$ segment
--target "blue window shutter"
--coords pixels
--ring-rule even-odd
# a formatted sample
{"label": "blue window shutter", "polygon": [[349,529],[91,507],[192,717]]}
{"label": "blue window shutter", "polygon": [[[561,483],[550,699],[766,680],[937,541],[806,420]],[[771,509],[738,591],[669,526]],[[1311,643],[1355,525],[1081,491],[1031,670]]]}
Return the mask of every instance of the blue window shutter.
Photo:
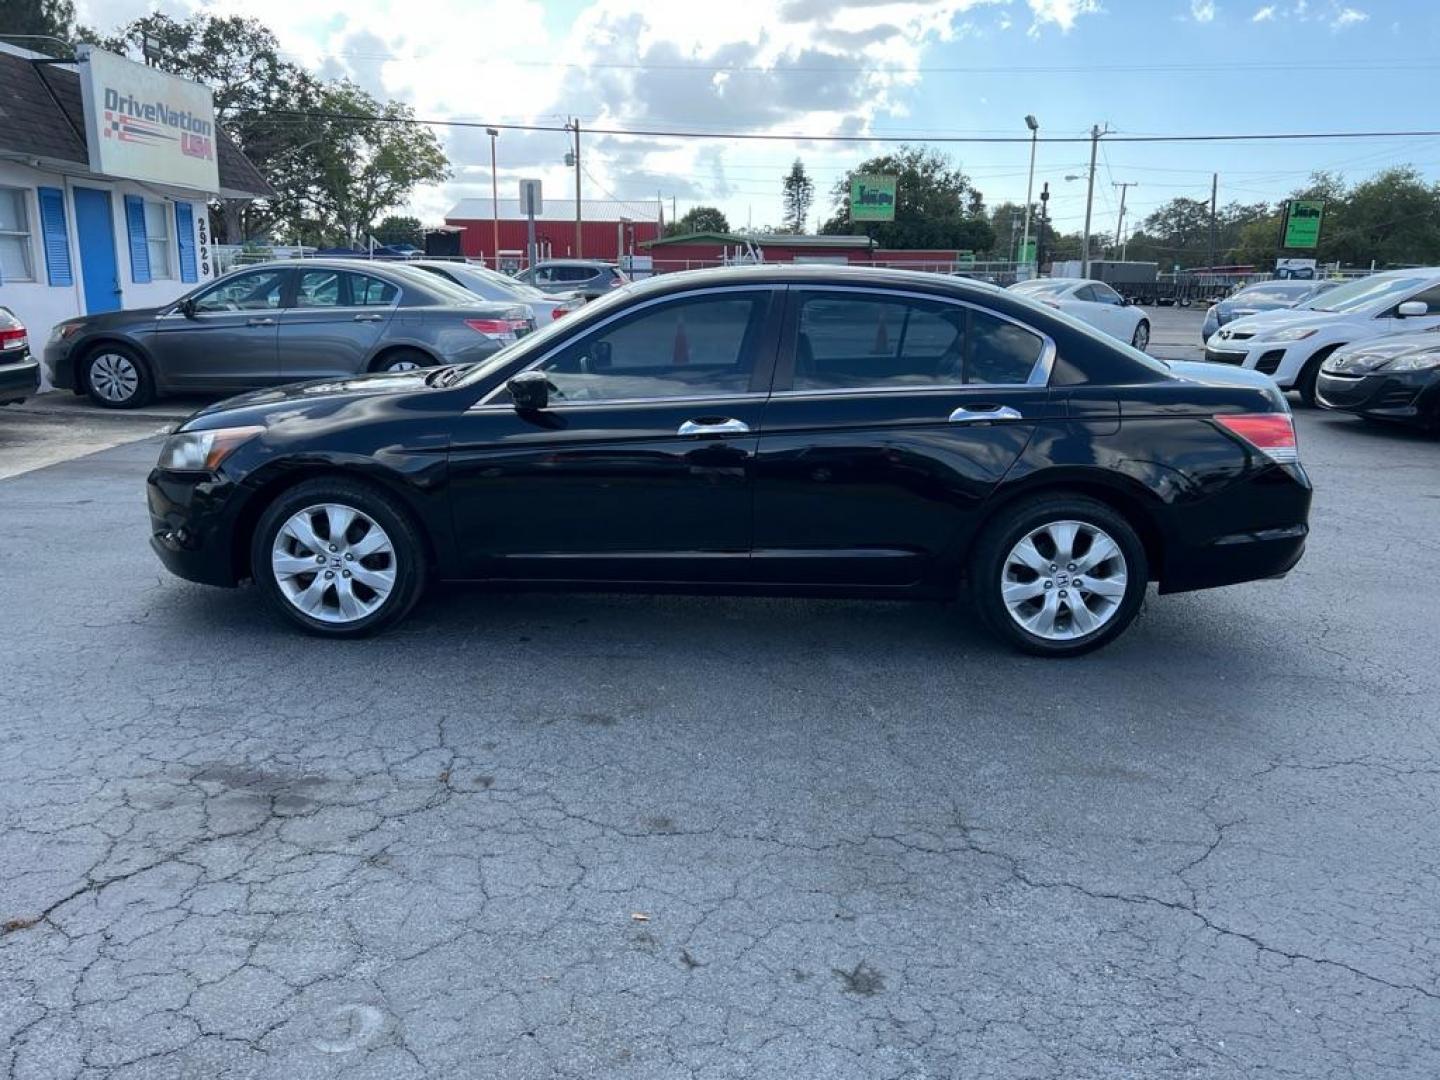
{"label": "blue window shutter", "polygon": [[52,286],[70,286],[74,283],[68,237],[64,193],[60,188],[39,187],[37,191],[40,214],[40,221],[47,266],[48,284]]}
{"label": "blue window shutter", "polygon": [[143,198],[133,195],[126,195],[124,199],[127,230],[133,281],[137,283],[149,283],[151,279],[148,255],[148,251]]}
{"label": "blue window shutter", "polygon": [[176,201],[175,206],[176,233],[178,245],[180,275],[182,282],[194,283],[198,280],[193,209],[190,202]]}

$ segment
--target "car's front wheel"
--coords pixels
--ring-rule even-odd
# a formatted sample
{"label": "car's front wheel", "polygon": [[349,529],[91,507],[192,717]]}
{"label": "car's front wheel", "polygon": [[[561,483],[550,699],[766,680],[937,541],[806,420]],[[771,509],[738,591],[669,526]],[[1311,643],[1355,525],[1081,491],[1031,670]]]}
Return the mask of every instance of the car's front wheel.
{"label": "car's front wheel", "polygon": [[402,349],[387,354],[377,360],[371,369],[376,372],[387,373],[410,371],[433,365],[433,359],[425,353],[415,349]]}
{"label": "car's front wheel", "polygon": [[1087,497],[1051,494],[1023,501],[1002,511],[983,532],[972,559],[970,585],[974,600],[985,621],[1000,635],[1024,651],[1043,656],[1064,657],[1091,651],[1117,638],[1137,616],[1148,584],[1148,566],[1143,544],[1131,525],[1110,506]]}
{"label": "car's front wheel", "polygon": [[368,485],[342,479],[318,478],[286,491],[267,508],[256,527],[251,549],[252,576],[270,601],[291,622],[312,633],[334,637],[361,637],[394,623],[407,614],[422,593],[425,579],[424,546],[406,511],[388,495]]}
{"label": "car's front wheel", "polygon": [[140,407],[148,402],[153,395],[153,383],[146,365],[132,349],[118,345],[101,345],[83,360],[81,368],[83,387],[95,403],[107,408],[123,409]]}
{"label": "car's front wheel", "polygon": [[1134,348],[1144,351],[1148,346],[1150,339],[1150,325],[1148,320],[1142,318],[1136,326],[1133,334],[1131,343]]}

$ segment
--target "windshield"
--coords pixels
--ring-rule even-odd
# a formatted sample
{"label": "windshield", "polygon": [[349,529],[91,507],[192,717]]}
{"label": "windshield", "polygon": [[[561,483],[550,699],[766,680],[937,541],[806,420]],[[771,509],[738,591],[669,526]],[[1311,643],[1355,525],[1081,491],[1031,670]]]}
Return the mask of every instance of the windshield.
{"label": "windshield", "polygon": [[1231,299],[1241,302],[1256,303],[1288,304],[1299,300],[1312,292],[1314,286],[1308,282],[1291,284],[1267,283],[1249,286],[1234,294]]}
{"label": "windshield", "polygon": [[1385,306],[1388,302],[1398,299],[1413,289],[1426,283],[1426,279],[1415,277],[1382,277],[1376,276],[1362,279],[1344,284],[1300,305],[1305,309],[1323,312],[1353,312],[1373,306]]}
{"label": "windshield", "polygon": [[543,299],[547,296],[538,289],[489,268],[468,265],[461,268],[459,272],[463,274],[470,274],[503,291],[510,295],[527,300]]}
{"label": "windshield", "polygon": [[1065,292],[1073,286],[1073,282],[1057,280],[1033,280],[1017,283],[1010,287],[1010,291],[1024,295],[1034,294],[1054,296]]}
{"label": "windshield", "polygon": [[386,268],[403,279],[413,280],[452,303],[473,304],[482,302],[479,297],[455,283],[437,274],[418,267],[408,266],[390,266]]}

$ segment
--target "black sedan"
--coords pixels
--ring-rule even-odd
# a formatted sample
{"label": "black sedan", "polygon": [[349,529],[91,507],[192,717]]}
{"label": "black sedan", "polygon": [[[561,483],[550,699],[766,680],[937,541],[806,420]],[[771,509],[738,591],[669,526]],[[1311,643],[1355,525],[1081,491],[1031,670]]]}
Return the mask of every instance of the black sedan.
{"label": "black sedan", "polygon": [[52,384],[90,395],[97,404],[111,408],[138,408],[157,394],[236,391],[319,377],[343,377],[368,372],[402,371],[449,362],[472,362],[488,358],[535,326],[528,308],[517,302],[485,303],[455,284],[403,265],[318,259],[295,262],[273,262],[236,270],[162,307],[120,311],[65,320],[54,327],[43,357]]}
{"label": "black sedan", "polygon": [[0,306],[0,405],[21,403],[39,388],[39,363],[31,353],[26,327],[10,309]]}
{"label": "black sedan", "polygon": [[202,410],[168,439],[148,484],[154,550],[177,575],[225,587],[250,577],[288,620],[318,634],[354,637],[397,622],[434,578],[550,586],[939,599],[967,587],[985,621],[1019,648],[1048,656],[1081,653],[1117,637],[1135,616],[1151,580],[1167,593],[1283,575],[1303,554],[1311,492],[1284,397],[1268,378],[1248,371],[1158,361],[1055,310],[1011,294],[937,275],[823,267],[757,267],[664,275],[623,289],[476,365],[320,382],[254,393]]}
{"label": "black sedan", "polygon": [[1325,359],[1317,379],[1316,400],[1321,407],[1354,413],[1369,419],[1390,421],[1431,429],[1440,428],[1440,331],[1433,329],[1414,333],[1385,336],[1341,348]]}

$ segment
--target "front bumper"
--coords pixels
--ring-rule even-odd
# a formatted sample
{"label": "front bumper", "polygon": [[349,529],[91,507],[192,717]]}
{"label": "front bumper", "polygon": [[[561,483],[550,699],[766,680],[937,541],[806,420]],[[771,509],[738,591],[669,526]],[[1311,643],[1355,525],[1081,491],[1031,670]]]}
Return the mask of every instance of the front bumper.
{"label": "front bumper", "polygon": [[1269,375],[1283,388],[1293,387],[1303,365],[1303,358],[1294,347],[1294,343],[1285,343],[1241,341],[1229,341],[1215,339],[1206,342],[1204,361],[1247,368]]}
{"label": "front bumper", "polygon": [[167,569],[179,577],[204,584],[233,588],[238,583],[237,558],[233,543],[238,506],[237,485],[215,474],[178,473],[155,469],[147,478],[147,498],[151,522],[151,546]]}
{"label": "front bumper", "polygon": [[43,361],[46,377],[52,386],[61,389],[76,389],[73,378],[74,366],[71,362],[72,342],[67,340],[52,339],[44,346]]}
{"label": "front bumper", "polygon": [[38,391],[40,383],[40,363],[27,351],[21,358],[13,360],[0,360],[0,404],[5,404],[21,402]]}
{"label": "front bumper", "polygon": [[1424,426],[1440,425],[1440,370],[1391,373],[1379,372],[1355,376],[1330,373],[1322,370],[1317,379],[1317,402],[1325,408]]}

